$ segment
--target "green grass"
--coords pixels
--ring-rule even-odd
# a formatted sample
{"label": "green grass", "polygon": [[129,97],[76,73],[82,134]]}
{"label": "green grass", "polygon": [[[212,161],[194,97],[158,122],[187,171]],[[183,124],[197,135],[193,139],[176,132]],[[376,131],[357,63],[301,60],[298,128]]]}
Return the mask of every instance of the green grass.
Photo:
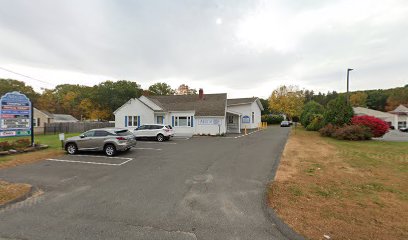
{"label": "green grass", "polygon": [[[34,141],[37,143],[48,145],[50,149],[56,149],[61,148],[61,142],[60,142],[58,134],[51,134],[49,135],[35,135]],[[0,142],[8,141],[10,142],[15,141],[19,139],[30,139],[30,137],[12,137],[10,138],[0,138]],[[69,134],[65,134],[65,138],[66,138],[79,135],[81,133],[67,133]]]}

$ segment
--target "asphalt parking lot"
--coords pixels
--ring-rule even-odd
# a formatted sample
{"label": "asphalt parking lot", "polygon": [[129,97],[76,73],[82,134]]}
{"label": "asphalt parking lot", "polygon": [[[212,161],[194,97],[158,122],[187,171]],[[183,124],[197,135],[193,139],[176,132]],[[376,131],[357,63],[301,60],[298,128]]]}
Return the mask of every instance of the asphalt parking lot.
{"label": "asphalt parking lot", "polygon": [[144,141],[138,141],[137,147],[126,153],[119,154],[114,158],[108,158],[101,154],[85,153],[75,156],[66,155],[49,159],[33,164],[0,170],[0,178],[8,181],[29,183],[41,189],[44,193],[23,202],[0,210],[0,238],[7,239],[285,239],[270,220],[266,217],[263,207],[265,186],[269,179],[272,167],[280,155],[287,138],[288,128],[271,127],[265,130],[240,138],[205,137],[194,137],[190,139],[176,139],[163,143]]}

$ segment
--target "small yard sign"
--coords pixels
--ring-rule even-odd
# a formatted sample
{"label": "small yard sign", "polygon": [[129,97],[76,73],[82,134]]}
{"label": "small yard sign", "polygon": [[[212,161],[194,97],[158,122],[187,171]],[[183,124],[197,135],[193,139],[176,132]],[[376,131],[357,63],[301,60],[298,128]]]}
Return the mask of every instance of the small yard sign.
{"label": "small yard sign", "polygon": [[250,123],[250,117],[246,115],[242,117],[242,123]]}
{"label": "small yard sign", "polygon": [[30,136],[32,129],[31,102],[25,95],[18,92],[10,92],[2,96],[0,100],[0,137],[25,136]]}

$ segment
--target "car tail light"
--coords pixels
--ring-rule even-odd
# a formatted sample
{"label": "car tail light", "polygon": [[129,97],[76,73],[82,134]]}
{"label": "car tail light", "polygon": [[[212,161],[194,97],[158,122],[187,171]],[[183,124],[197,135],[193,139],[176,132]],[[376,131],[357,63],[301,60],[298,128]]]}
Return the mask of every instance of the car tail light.
{"label": "car tail light", "polygon": [[117,137],[116,139],[120,141],[123,141],[128,140],[126,138],[122,137]]}

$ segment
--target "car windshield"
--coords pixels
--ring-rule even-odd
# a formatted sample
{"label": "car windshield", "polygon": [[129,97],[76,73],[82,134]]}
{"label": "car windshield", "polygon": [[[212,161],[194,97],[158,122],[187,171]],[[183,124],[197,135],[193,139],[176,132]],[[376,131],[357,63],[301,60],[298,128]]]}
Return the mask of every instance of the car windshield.
{"label": "car windshield", "polygon": [[126,130],[119,130],[114,132],[119,136],[125,136],[132,135],[132,133],[130,131]]}
{"label": "car windshield", "polygon": [[167,127],[165,128],[171,129],[173,128],[169,125],[168,125],[164,127]]}

